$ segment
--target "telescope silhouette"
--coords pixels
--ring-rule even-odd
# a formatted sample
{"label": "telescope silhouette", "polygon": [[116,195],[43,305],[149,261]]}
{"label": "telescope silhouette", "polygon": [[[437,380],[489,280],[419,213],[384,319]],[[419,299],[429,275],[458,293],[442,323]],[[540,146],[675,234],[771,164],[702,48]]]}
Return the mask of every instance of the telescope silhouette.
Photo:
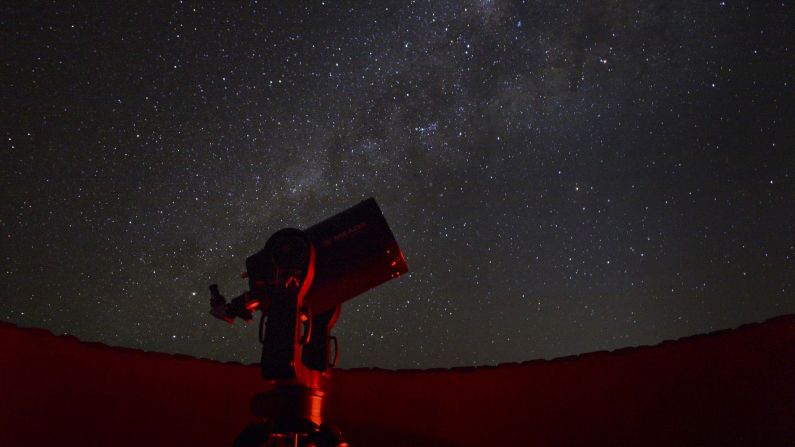
{"label": "telescope silhouette", "polygon": [[290,228],[279,230],[268,239],[264,248],[246,259],[246,271],[241,275],[248,280],[249,290],[227,303],[216,284],[210,286],[212,315],[231,323],[237,318],[249,321],[257,310],[261,311],[259,337],[263,346],[261,368],[263,378],[275,385],[274,391],[256,394],[251,402],[252,412],[262,420],[246,428],[236,441],[235,446],[258,446],[266,442],[282,442],[286,445],[347,446],[339,430],[324,420],[323,405],[329,386],[331,368],[335,367],[339,357],[337,338],[329,333],[339,317],[341,304],[385,282],[405,274],[408,270],[405,258],[375,200],[370,198],[305,230]]}

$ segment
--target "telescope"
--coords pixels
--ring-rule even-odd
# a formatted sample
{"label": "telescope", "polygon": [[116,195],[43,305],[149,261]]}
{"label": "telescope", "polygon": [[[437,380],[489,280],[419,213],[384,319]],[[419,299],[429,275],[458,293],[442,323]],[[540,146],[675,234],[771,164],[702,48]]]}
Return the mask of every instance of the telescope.
{"label": "telescope", "polygon": [[238,318],[249,322],[256,311],[262,312],[258,336],[263,346],[261,366],[262,377],[274,385],[274,391],[255,395],[251,403],[252,412],[262,419],[261,423],[250,425],[237,439],[235,446],[259,445],[281,439],[289,445],[346,446],[340,431],[324,420],[323,403],[328,389],[331,369],[337,364],[339,353],[338,340],[329,333],[339,317],[342,303],[407,272],[406,260],[375,200],[371,198],[304,230],[285,228],[274,233],[261,250],[246,259],[246,270],[241,276],[248,279],[249,290],[227,302],[216,284],[211,285],[211,315],[232,324]]}

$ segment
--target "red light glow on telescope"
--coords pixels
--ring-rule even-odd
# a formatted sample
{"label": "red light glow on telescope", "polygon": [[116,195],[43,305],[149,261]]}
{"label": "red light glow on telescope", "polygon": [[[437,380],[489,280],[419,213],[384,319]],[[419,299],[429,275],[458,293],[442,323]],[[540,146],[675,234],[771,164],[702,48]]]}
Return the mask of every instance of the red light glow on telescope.
{"label": "red light glow on telescope", "polygon": [[245,307],[250,311],[253,311],[257,309],[260,305],[261,304],[259,300],[255,299],[247,303]]}
{"label": "red light glow on telescope", "polygon": [[300,283],[298,279],[294,276],[290,276],[288,280],[285,283],[284,287],[287,288],[292,286],[297,287],[301,284]]}

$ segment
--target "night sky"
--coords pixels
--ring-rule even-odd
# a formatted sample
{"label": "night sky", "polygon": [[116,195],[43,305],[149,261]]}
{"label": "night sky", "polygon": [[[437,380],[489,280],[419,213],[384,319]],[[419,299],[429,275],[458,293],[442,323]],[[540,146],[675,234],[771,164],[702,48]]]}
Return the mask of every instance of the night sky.
{"label": "night sky", "polygon": [[230,326],[209,316],[208,284],[218,282],[227,298],[244,291],[244,258],[261,249],[270,234],[284,227],[305,228],[371,196],[377,199],[406,255],[411,273],[345,303],[337,328],[343,367],[421,368],[495,364],[641,345],[735,326],[795,312],[795,93],[795,11],[791,2],[734,1],[540,2],[470,1],[313,3],[260,1],[248,4],[135,2],[0,7],[2,41],[1,272],[0,319],[112,345],[246,362],[259,362],[256,323]]}

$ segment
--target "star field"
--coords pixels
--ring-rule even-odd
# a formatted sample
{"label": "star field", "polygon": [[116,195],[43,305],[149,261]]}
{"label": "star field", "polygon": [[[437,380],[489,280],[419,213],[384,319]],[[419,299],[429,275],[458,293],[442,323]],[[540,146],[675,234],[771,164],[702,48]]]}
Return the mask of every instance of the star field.
{"label": "star field", "polygon": [[259,361],[256,324],[228,326],[210,317],[207,285],[217,281],[228,298],[242,292],[246,283],[237,279],[247,256],[261,249],[270,234],[283,227],[307,227],[371,196],[377,199],[407,257],[410,273],[346,303],[334,332],[340,340],[342,367],[423,368],[489,364],[544,358],[658,342],[795,312],[795,164],[794,160],[795,12],[790,2],[495,2],[301,2],[288,6],[256,1],[241,5],[180,2],[173,4],[2,6],[3,63],[2,104],[2,293],[0,319],[114,345],[243,362]]}

